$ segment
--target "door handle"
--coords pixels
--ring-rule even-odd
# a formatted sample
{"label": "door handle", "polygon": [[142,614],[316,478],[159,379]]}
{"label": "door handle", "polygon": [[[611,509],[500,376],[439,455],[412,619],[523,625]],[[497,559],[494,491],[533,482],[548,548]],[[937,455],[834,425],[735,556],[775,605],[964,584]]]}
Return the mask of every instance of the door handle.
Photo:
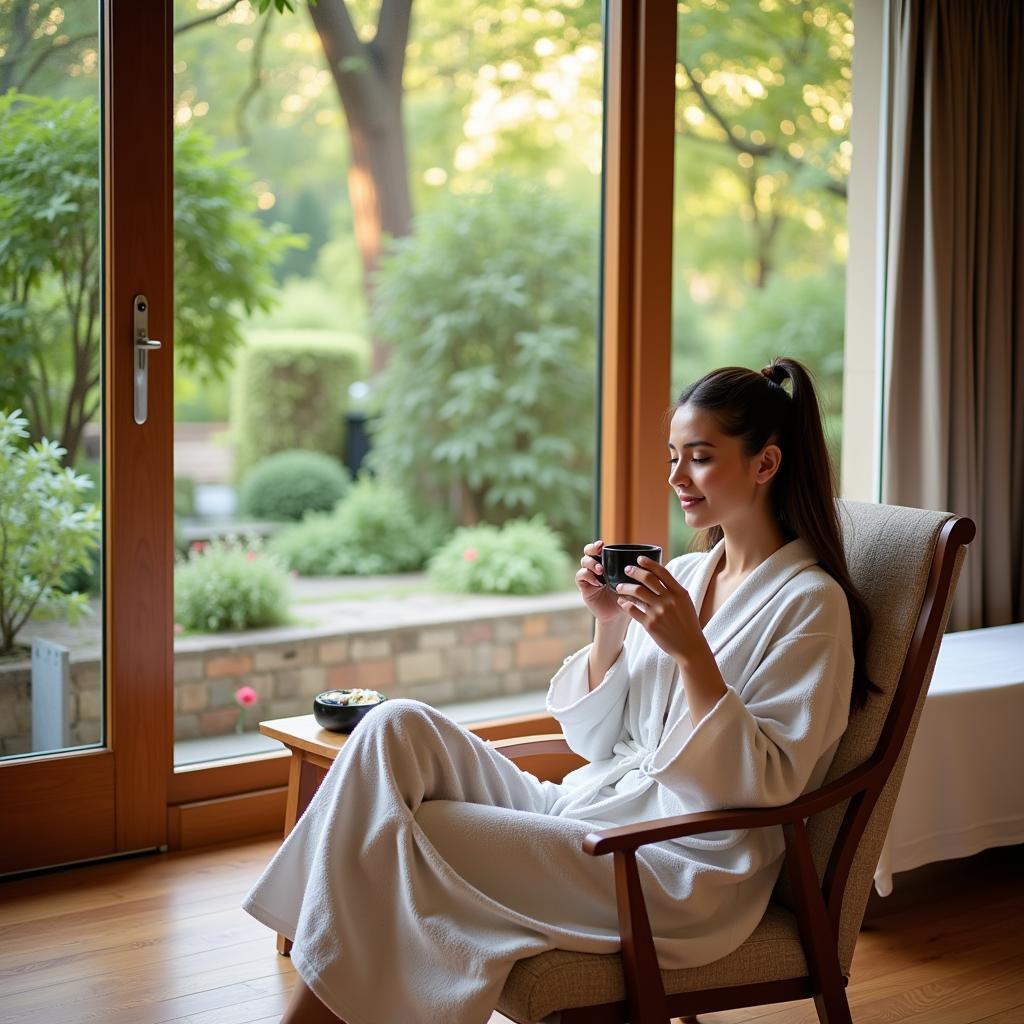
{"label": "door handle", "polygon": [[134,378],[134,418],[136,423],[141,425],[146,422],[148,410],[148,353],[161,348],[161,342],[148,338],[148,301],[145,295],[135,295],[133,302]]}

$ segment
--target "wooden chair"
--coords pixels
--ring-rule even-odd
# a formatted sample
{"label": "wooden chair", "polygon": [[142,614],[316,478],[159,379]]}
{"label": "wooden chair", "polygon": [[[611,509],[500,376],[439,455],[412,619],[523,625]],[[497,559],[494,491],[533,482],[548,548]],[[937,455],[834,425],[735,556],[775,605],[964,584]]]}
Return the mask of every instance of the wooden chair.
{"label": "wooden chair", "polygon": [[[876,866],[906,764],[965,553],[976,531],[973,521],[941,512],[841,501],[845,548],[852,577],[874,615],[868,662],[870,676],[885,692],[873,695],[865,709],[854,711],[823,786],[782,807],[703,812],[595,832],[586,838],[584,851],[596,856],[613,854],[622,955],[597,955],[554,950],[517,962],[506,984],[496,1010],[517,1022],[558,1021],[563,1024],[664,1024],[674,1016],[693,1021],[698,1013],[813,997],[821,1024],[848,1024],[851,1020],[845,989]],[[766,913],[755,931],[734,953],[702,967],[662,971],[658,967],[634,853],[645,844],[709,832],[777,826],[783,829],[786,846],[785,861]],[[494,742],[508,757],[540,777],[559,778],[580,760],[557,735]]]}

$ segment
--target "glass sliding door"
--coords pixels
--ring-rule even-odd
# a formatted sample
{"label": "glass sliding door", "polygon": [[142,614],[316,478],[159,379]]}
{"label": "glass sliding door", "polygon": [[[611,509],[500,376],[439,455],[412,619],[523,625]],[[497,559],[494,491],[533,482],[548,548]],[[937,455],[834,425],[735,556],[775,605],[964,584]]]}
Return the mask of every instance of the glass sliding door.
{"label": "glass sliding door", "polygon": [[[176,354],[175,403],[176,618],[175,762],[180,778],[200,763],[253,756],[280,746],[257,732],[258,721],[309,713],[317,691],[361,685],[443,706],[512,700],[543,706],[542,689],[563,657],[589,640],[589,627],[532,621],[536,635],[492,634],[493,606],[545,588],[547,604],[576,605],[572,566],[593,534],[604,43],[601,0],[478,3],[474,0],[416,0],[412,8],[334,0],[280,15],[245,3],[205,20],[206,0],[176,0],[174,49]],[[534,520],[523,546],[542,551],[548,573],[520,579],[496,563],[494,537],[522,518]],[[442,647],[415,628],[444,621],[466,641]],[[445,548],[448,560],[432,574],[425,571],[433,551]],[[467,589],[480,618],[464,628]]]}
{"label": "glass sliding door", "polygon": [[[78,4],[66,12],[54,5],[10,2],[0,7],[0,211],[0,521],[0,756],[9,757],[98,745],[105,735],[102,662],[102,548],[101,229],[100,12],[96,4]],[[59,45],[52,36],[58,31],[71,41]]]}
{"label": "glass sliding door", "polygon": [[[169,517],[158,512],[169,489],[160,472],[170,450],[158,415],[169,399],[168,353],[135,345],[135,295],[146,296],[149,338],[170,321],[169,262],[166,255],[167,162],[158,159],[169,122],[163,40],[167,22],[162,2],[134,11],[122,0],[69,4],[6,0],[0,6],[0,581],[0,833],[15,838],[0,845],[0,873],[162,844],[165,813],[161,795],[142,779],[163,779],[155,762],[167,724],[164,708],[169,658],[168,585]],[[138,380],[142,352],[148,362],[146,388]],[[148,422],[139,423],[139,400],[148,405]]]}

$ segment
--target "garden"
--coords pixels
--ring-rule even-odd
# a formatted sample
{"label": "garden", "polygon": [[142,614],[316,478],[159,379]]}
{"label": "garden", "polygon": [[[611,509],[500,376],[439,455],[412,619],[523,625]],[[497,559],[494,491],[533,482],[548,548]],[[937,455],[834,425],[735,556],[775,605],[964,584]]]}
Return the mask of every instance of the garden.
{"label": "garden", "polygon": [[[258,719],[305,711],[313,692],[347,681],[443,703],[539,690],[562,658],[589,638],[571,580],[580,547],[593,536],[602,122],[602,6],[599,0],[414,0],[411,22],[387,23],[394,9],[357,0],[322,0],[317,6],[244,0],[177,0],[175,5],[174,190],[175,238],[175,569],[176,733],[182,741],[252,729]],[[98,742],[101,732],[101,284],[98,59],[95,13],[84,7],[14,0],[0,11],[0,370],[0,522],[0,677],[0,755],[33,750],[31,645],[52,642],[63,660],[57,696],[65,744]],[[759,0],[741,21],[723,0],[679,6],[673,365],[664,400],[713,364],[760,365],[781,351],[805,360],[817,373],[839,457],[852,26],[848,1]],[[686,528],[674,520],[672,552],[686,548]]]}

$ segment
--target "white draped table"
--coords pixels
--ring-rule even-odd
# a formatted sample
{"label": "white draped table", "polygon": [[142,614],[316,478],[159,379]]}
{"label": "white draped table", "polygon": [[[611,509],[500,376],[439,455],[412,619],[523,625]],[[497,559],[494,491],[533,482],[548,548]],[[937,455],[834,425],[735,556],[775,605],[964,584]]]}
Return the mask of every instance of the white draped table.
{"label": "white draped table", "polygon": [[892,874],[932,862],[969,856],[986,848],[1024,843],[1024,623],[951,633],[944,636],[892,819],[873,880],[881,897],[892,892]]}

